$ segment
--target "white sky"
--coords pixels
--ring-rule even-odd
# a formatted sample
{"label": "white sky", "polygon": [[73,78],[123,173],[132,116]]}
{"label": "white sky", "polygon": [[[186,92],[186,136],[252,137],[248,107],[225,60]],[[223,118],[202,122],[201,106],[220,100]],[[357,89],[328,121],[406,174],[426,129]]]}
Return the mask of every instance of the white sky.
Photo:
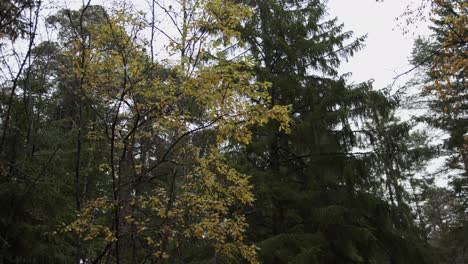
{"label": "white sky", "polygon": [[[408,0],[385,0],[381,3],[374,0],[329,0],[329,11],[330,15],[338,17],[339,21],[344,22],[346,30],[350,30],[354,31],[356,36],[360,36],[368,34],[365,47],[346,63],[341,68],[342,73],[347,72],[352,72],[351,81],[358,82],[366,81],[370,79],[375,79],[374,89],[381,89],[393,83],[393,78],[397,75],[411,68],[408,63],[408,59],[411,53],[414,39],[419,35],[428,35],[427,25],[419,23],[419,28],[410,28],[412,33],[408,34],[404,34],[396,18],[403,14],[407,6],[413,2]],[[408,80],[409,76],[401,77],[396,83],[396,86],[404,84],[404,80]]]}

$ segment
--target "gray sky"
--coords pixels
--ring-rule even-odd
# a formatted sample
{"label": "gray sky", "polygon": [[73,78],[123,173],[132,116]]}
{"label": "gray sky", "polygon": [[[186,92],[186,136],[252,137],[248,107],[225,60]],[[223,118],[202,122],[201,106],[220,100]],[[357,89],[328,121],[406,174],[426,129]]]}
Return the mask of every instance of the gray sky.
{"label": "gray sky", "polygon": [[[413,27],[409,29],[413,32],[408,34],[403,34],[402,28],[398,27],[399,22],[395,19],[403,14],[407,6],[413,2],[408,0],[386,0],[383,2],[377,2],[374,0],[329,0],[329,13],[333,16],[337,16],[340,21],[345,23],[345,29],[354,31],[357,36],[368,34],[366,42],[366,47],[354,56],[349,62],[344,64],[341,68],[341,72],[353,72],[351,80],[357,82],[365,81],[371,79],[375,79],[374,88],[379,89],[384,87],[392,83],[395,76],[411,68],[408,64],[408,59],[411,53],[413,42],[417,35],[423,35],[428,34],[427,25],[420,23],[418,28]],[[410,76],[406,76],[399,79],[395,85],[402,85]]]}

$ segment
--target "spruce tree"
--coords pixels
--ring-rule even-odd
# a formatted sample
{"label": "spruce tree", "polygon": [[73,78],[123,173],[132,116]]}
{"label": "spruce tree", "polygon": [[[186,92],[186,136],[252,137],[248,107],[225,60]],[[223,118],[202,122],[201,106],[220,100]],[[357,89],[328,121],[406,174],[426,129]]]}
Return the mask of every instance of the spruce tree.
{"label": "spruce tree", "polygon": [[351,86],[346,84],[346,76],[340,76],[337,72],[337,67],[362,47],[365,37],[353,39],[351,31],[344,31],[344,26],[335,19],[327,19],[325,2],[320,1],[247,1],[254,11],[253,15],[242,29],[244,41],[249,44],[249,51],[257,63],[256,76],[259,80],[271,82],[268,92],[271,98],[271,107],[278,105],[289,105],[292,124],[290,133],[278,132],[278,123],[270,122],[265,127],[253,127],[254,139],[245,151],[244,159],[249,165],[244,168],[252,176],[256,198],[255,208],[249,216],[251,239],[259,244],[261,261],[265,263],[340,263],[373,261],[381,263],[430,262],[423,253],[424,243],[416,231],[412,235],[413,221],[408,211],[402,214],[394,214],[395,208],[382,197],[372,192],[372,187],[379,183],[378,175],[371,167],[375,160],[387,158],[382,156],[353,153],[353,148],[359,146],[362,137],[352,124],[387,117],[394,105],[381,93],[373,91],[368,83]]}

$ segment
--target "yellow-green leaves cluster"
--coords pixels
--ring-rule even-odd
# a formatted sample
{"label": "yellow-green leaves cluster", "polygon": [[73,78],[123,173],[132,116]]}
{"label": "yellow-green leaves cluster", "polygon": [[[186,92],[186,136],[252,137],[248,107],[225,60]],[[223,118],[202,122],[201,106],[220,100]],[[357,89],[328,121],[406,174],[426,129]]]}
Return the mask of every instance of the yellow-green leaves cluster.
{"label": "yellow-green leaves cluster", "polygon": [[[458,96],[462,93],[467,92],[468,83],[466,81],[468,61],[468,52],[466,48],[466,43],[468,40],[468,2],[460,0],[434,0],[434,4],[433,11],[436,16],[441,18],[445,30],[441,45],[440,55],[434,57],[434,62],[430,72],[434,80],[434,84],[427,88],[433,91],[438,95],[441,100],[446,100],[450,98]],[[464,87],[462,91],[455,89],[453,83],[458,83]],[[453,109],[456,111],[460,106],[455,105]]]}
{"label": "yellow-green leaves cluster", "polygon": [[129,223],[134,225],[137,235],[144,237],[148,245],[152,247],[156,255],[160,257],[170,257],[171,253],[168,248],[174,248],[187,241],[199,240],[202,244],[211,245],[218,254],[227,257],[233,257],[233,253],[240,254],[251,263],[256,263],[254,247],[244,244],[244,233],[247,227],[246,220],[239,209],[252,204],[253,197],[248,177],[238,172],[226,164],[221,154],[213,148],[208,157],[200,158],[197,165],[180,183],[180,189],[177,194],[169,195],[167,190],[163,188],[155,189],[151,196],[136,196],[132,202],[133,208],[140,213],[126,219]]}
{"label": "yellow-green leaves cluster", "polygon": [[112,200],[108,198],[102,197],[88,202],[84,209],[78,214],[78,219],[74,221],[65,228],[66,231],[71,231],[76,233],[83,237],[84,240],[92,240],[98,238],[103,238],[105,241],[110,242],[114,241],[117,239],[109,226],[107,226],[105,221],[105,217],[108,213],[113,211],[115,205]]}
{"label": "yellow-green leaves cluster", "polygon": [[[240,256],[250,263],[256,263],[255,246],[245,244],[244,235],[247,225],[244,213],[254,200],[248,176],[238,172],[225,161],[222,146],[229,144],[248,144],[252,137],[250,128],[255,125],[262,125],[273,119],[278,121],[282,130],[288,130],[288,108],[280,106],[271,107],[267,83],[260,83],[255,80],[251,63],[245,58],[229,59],[225,55],[215,51],[224,45],[237,42],[238,33],[234,28],[251,13],[248,8],[233,1],[210,0],[196,1],[178,1],[180,9],[179,35],[172,38],[172,47],[182,55],[175,65],[165,66],[150,60],[138,38],[143,25],[140,20],[123,10],[107,15],[101,23],[89,26],[90,38],[72,40],[73,46],[67,53],[73,63],[72,73],[80,83],[81,93],[99,119],[95,121],[85,137],[90,140],[108,141],[107,157],[95,171],[109,183],[101,187],[103,196],[91,199],[67,229],[79,234],[86,240],[100,239],[111,244],[130,238],[141,238],[152,251],[154,258],[171,260],[184,244],[198,243],[207,247],[218,255],[233,259]],[[206,133],[214,138],[200,144],[191,139],[197,133]],[[202,53],[212,53],[207,59]]]}

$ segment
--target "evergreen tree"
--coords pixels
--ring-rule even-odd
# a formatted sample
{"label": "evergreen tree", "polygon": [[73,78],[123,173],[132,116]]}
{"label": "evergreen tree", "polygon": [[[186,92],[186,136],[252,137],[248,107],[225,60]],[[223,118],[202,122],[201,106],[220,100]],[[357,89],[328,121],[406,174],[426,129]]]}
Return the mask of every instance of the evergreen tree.
{"label": "evergreen tree", "polygon": [[[430,257],[424,250],[425,244],[414,226],[409,210],[396,214],[394,206],[388,204],[383,197],[372,192],[372,187],[379,183],[375,159],[388,163],[388,155],[360,155],[353,152],[354,147],[360,146],[360,137],[358,131],[353,131],[353,124],[364,121],[377,122],[379,129],[385,125],[393,106],[384,95],[371,89],[370,85],[365,83],[355,86],[346,85],[346,76],[339,76],[336,70],[342,60],[347,59],[362,47],[363,37],[352,40],[352,32],[345,32],[336,19],[326,20],[325,4],[321,1],[248,1],[253,10],[253,16],[242,29],[244,39],[249,45],[249,50],[257,64],[256,75],[259,80],[272,82],[268,92],[271,98],[271,105],[289,105],[292,124],[290,133],[277,132],[278,123],[271,122],[264,127],[254,127],[254,140],[247,148],[244,158],[250,165],[245,170],[253,176],[256,199],[255,208],[249,216],[251,228],[251,239],[259,244],[261,260],[265,263],[334,263],[375,261],[381,263],[430,262]],[[393,173],[387,179],[398,192],[402,193]],[[366,131],[380,137],[389,130]],[[400,135],[395,134],[381,144],[388,144]],[[405,206],[403,199],[399,198],[399,207]],[[399,150],[386,148],[383,152]],[[392,163],[384,166],[394,168]]]}
{"label": "evergreen tree", "polygon": [[10,117],[8,122],[9,126],[4,126],[5,139],[2,147],[0,165],[0,194],[2,205],[0,227],[2,263],[59,262],[72,262],[73,240],[71,236],[58,236],[54,235],[60,225],[71,220],[73,216],[72,197],[72,179],[74,148],[72,141],[76,131],[69,127],[71,121],[68,116],[58,114],[58,107],[68,111],[74,104],[61,105],[56,95],[56,77],[61,76],[60,65],[65,63],[56,43],[44,42],[33,48],[30,53],[33,60],[19,77],[15,85],[19,94],[13,96],[10,105],[8,99],[0,101],[2,106],[9,106]]}

